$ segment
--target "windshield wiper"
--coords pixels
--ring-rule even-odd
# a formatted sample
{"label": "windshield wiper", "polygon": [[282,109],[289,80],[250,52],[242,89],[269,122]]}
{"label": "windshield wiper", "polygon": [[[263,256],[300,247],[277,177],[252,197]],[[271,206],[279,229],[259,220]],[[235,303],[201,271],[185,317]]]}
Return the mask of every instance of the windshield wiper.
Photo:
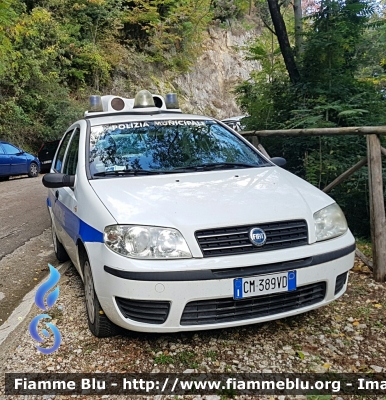
{"label": "windshield wiper", "polygon": [[264,166],[270,166],[270,164],[266,164],[262,165],[243,163],[238,163],[221,162],[217,163],[208,163],[175,168],[172,170],[149,170],[135,169],[121,170],[100,172],[94,173],[93,176],[120,176],[129,175],[133,176],[142,175],[152,175],[167,174],[171,174],[179,172],[202,171],[208,171],[218,169],[248,168],[254,168]]}
{"label": "windshield wiper", "polygon": [[183,167],[175,168],[174,171],[207,171],[217,169],[222,169],[243,168],[253,168],[260,167],[260,165],[255,164],[241,163],[237,163],[221,162],[219,163],[208,163],[204,164],[194,165]]}
{"label": "windshield wiper", "polygon": [[93,176],[120,176],[129,175],[133,176],[142,175],[151,175],[164,174],[170,172],[168,171],[144,170],[129,169],[127,169],[129,170],[120,170],[112,171],[98,172],[93,174]]}

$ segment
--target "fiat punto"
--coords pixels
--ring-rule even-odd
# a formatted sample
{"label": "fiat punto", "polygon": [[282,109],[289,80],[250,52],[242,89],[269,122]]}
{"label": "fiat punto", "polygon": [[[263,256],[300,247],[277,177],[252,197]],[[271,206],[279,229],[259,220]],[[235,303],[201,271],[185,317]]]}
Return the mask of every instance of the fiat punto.
{"label": "fiat punto", "polygon": [[118,327],[142,332],[172,332],[222,328],[258,323],[302,313],[330,303],[345,292],[349,270],[353,266],[355,242],[340,208],[331,198],[310,184],[282,168],[283,158],[268,159],[239,134],[223,123],[210,117],[181,113],[174,93],[163,97],[140,91],[134,100],[113,96],[91,96],[91,109],[84,118],[72,124],[62,138],[52,164],[51,172],[43,177],[43,184],[49,188],[47,203],[52,222],[52,234],[55,252],[59,262],[70,258],[84,281],[88,323],[93,335],[103,337],[115,334]]}

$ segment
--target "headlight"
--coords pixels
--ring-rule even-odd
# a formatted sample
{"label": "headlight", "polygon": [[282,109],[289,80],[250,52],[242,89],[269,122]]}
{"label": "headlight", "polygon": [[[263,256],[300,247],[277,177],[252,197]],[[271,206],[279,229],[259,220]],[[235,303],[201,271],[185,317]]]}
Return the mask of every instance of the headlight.
{"label": "headlight", "polygon": [[341,235],[345,233],[348,229],[347,222],[345,217],[342,211],[338,205],[335,203],[322,209],[314,214],[313,218],[314,218],[315,227],[316,235],[316,241],[321,241],[333,238]]}
{"label": "headlight", "polygon": [[125,225],[115,225],[111,226],[107,226],[104,231],[104,241],[106,246],[115,252],[127,257],[142,259],[189,258],[193,257],[192,256],[185,240],[179,231],[171,228]]}

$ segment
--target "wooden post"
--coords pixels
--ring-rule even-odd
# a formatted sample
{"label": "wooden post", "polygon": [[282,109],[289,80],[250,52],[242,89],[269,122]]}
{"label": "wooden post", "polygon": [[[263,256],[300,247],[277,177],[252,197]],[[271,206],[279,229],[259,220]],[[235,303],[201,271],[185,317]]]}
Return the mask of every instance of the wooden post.
{"label": "wooden post", "polygon": [[373,265],[372,261],[367,258],[358,248],[356,248],[355,253],[356,257],[358,257],[372,272],[373,270]]}
{"label": "wooden post", "polygon": [[370,216],[371,232],[373,248],[373,271],[374,279],[379,282],[383,282],[386,277],[386,224],[384,198],[383,188],[382,167],[381,147],[379,137],[375,134],[368,134],[367,139],[368,165],[370,204]]}
{"label": "wooden post", "polygon": [[258,136],[254,135],[251,138],[251,144],[256,148],[263,154],[268,158],[270,158],[269,154],[267,152],[260,142]]}
{"label": "wooden post", "polygon": [[252,135],[250,141],[253,146],[258,149],[258,147],[259,143],[260,143],[257,135],[253,135],[253,137]]}

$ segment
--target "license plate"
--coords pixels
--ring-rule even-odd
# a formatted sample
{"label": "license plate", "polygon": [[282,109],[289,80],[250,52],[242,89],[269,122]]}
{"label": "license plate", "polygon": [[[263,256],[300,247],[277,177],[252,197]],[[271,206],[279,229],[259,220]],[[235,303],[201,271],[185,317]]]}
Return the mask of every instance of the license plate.
{"label": "license plate", "polygon": [[234,279],[234,299],[239,299],[281,292],[296,290],[296,271],[287,271],[287,272],[264,275],[257,276],[246,278],[240,278]]}
{"label": "license plate", "polygon": [[45,164],[52,163],[52,160],[47,160],[49,161],[44,161],[40,164]]}

